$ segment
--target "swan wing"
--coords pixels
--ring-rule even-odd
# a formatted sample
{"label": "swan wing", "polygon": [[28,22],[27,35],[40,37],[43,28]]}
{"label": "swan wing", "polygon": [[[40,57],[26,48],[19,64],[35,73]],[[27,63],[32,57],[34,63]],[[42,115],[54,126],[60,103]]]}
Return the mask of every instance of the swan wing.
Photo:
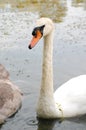
{"label": "swan wing", "polygon": [[86,113],[86,75],[82,75],[71,79],[65,83],[56,90],[54,94],[55,101],[58,105],[59,103],[62,109],[63,109],[64,115],[65,116],[73,116],[82,114]]}

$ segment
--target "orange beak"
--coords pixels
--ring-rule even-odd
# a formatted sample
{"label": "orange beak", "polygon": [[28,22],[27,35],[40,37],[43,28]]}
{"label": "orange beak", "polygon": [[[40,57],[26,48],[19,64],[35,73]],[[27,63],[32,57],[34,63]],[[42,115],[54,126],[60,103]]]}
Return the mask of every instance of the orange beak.
{"label": "orange beak", "polygon": [[38,30],[35,37],[34,35],[30,43],[29,48],[30,49],[32,49],[38,42],[41,38],[42,36],[41,32]]}

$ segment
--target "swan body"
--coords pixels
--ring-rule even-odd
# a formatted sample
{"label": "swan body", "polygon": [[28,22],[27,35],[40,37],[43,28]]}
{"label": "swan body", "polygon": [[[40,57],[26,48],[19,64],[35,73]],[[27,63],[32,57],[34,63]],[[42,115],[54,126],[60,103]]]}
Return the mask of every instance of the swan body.
{"label": "swan body", "polygon": [[43,58],[42,72],[42,76],[40,92],[37,108],[37,116],[41,118],[51,118],[68,117],[72,117],[81,115],[86,114],[86,75],[82,75],[71,79],[58,88],[55,92],[54,94],[53,89],[53,63],[52,59],[53,51],[53,42],[54,26],[53,21],[48,18],[41,18],[37,20],[36,26],[32,32],[33,38],[29,46],[29,49],[31,49],[35,46],[42,36],[44,37],[44,41]]}
{"label": "swan body", "polygon": [[20,108],[21,104],[22,95],[20,91],[17,86],[12,83],[9,79],[9,75],[8,71],[4,68],[4,66],[0,64],[0,124],[4,123],[6,119],[12,115]]}

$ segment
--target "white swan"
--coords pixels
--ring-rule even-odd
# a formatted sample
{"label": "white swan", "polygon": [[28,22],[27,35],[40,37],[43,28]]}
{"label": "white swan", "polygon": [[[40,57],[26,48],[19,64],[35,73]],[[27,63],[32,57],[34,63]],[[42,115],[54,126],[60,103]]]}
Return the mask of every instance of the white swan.
{"label": "white swan", "polygon": [[40,18],[38,21],[37,19],[36,28],[35,27],[32,33],[33,37],[33,38],[29,46],[29,49],[32,49],[42,36],[44,36],[44,42],[43,59],[42,77],[41,85],[40,94],[38,102],[37,111],[37,116],[43,118],[49,118],[70,117],[78,116],[86,113],[86,75],[82,75],[74,78],[70,80],[61,86],[56,90],[54,94],[53,93],[53,72],[52,61],[53,45],[53,41],[54,25],[52,21],[48,18]]}
{"label": "white swan", "polygon": [[4,68],[4,66],[0,64],[0,124],[4,123],[6,119],[12,115],[18,110],[21,105],[21,101],[22,95],[20,91],[17,86],[12,83],[9,79],[9,75],[8,71]]}

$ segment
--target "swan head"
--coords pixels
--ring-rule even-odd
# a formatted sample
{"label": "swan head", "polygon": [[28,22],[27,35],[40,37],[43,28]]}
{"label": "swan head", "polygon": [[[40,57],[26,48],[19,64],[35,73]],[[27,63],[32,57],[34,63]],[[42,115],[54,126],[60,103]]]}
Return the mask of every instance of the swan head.
{"label": "swan head", "polygon": [[54,25],[51,19],[47,18],[41,18],[37,20],[36,25],[32,32],[33,37],[29,46],[28,45],[29,49],[32,49],[38,42],[42,37],[45,37],[49,35],[54,29]]}

